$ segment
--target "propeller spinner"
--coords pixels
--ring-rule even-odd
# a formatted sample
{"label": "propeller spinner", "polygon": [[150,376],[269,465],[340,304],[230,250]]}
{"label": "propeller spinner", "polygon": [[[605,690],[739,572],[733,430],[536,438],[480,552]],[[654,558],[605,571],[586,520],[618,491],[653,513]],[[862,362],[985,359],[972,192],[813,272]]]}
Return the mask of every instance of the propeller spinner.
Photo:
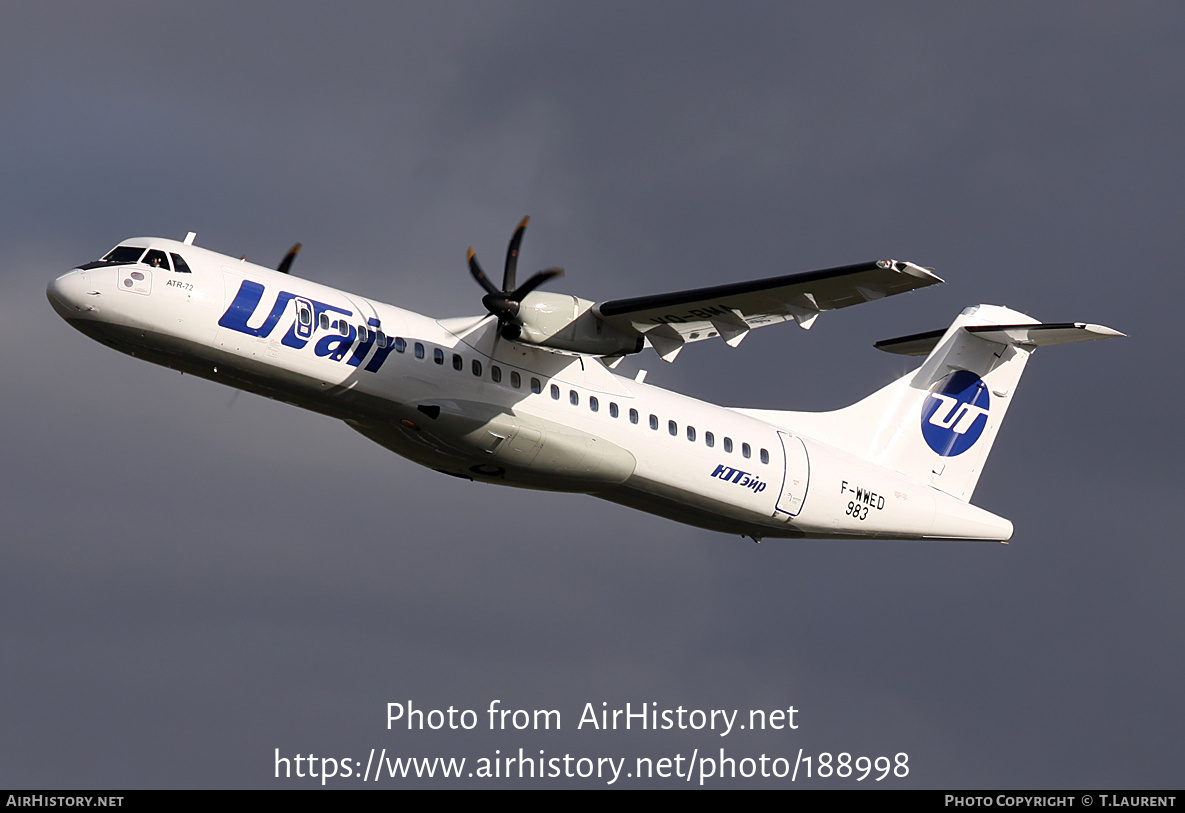
{"label": "propeller spinner", "polygon": [[520,304],[525,297],[549,279],[564,275],[561,268],[551,268],[538,272],[520,286],[515,287],[518,255],[524,232],[530,218],[526,216],[517,227],[508,246],[502,285],[500,289],[489,280],[477,260],[472,246],[468,251],[468,264],[471,275],[487,292],[482,301],[488,312],[497,318],[499,325],[499,335],[508,340],[517,340],[522,333],[522,325],[518,318]]}

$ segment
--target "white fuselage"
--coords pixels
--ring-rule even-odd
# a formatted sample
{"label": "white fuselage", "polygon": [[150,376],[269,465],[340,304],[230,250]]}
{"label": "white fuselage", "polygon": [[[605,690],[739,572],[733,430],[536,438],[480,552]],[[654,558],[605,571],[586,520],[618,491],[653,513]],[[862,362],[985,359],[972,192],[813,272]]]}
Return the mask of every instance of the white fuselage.
{"label": "white fuselage", "polygon": [[1007,539],[1011,524],[930,486],[769,422],[613,374],[598,358],[561,353],[499,338],[492,318],[436,320],[176,241],[140,237],[123,243],[182,257],[189,272],[142,263],[103,265],[71,271],[50,284],[48,294],[56,310],[85,334],[137,357],[334,416],[395,452],[439,471],[480,481],[533,488],[583,492],[697,526],[756,537],[858,537]]}

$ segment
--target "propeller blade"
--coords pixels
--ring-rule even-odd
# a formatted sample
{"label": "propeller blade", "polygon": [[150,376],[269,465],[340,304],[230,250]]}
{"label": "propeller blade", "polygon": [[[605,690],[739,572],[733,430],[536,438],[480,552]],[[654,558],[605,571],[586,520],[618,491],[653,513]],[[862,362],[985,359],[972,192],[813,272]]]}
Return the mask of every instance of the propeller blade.
{"label": "propeller blade", "polygon": [[563,276],[564,272],[562,268],[551,268],[539,272],[534,275],[526,282],[512,293],[508,294],[508,297],[515,302],[520,302],[523,298],[545,282],[555,277]]}
{"label": "propeller blade", "polygon": [[502,290],[508,292],[514,290],[516,282],[516,273],[519,250],[526,227],[531,217],[527,216],[520,223],[516,229],[509,244],[504,269],[504,276]]}
{"label": "propeller blade", "polygon": [[491,283],[485,274],[477,260],[473,249],[471,246],[468,251],[468,265],[471,274],[478,283],[491,295],[497,295],[503,293]]}
{"label": "propeller blade", "polygon": [[487,292],[481,301],[488,312],[498,320],[498,337],[509,340],[517,340],[522,334],[522,325],[517,322],[522,299],[548,280],[563,275],[563,269],[551,268],[536,273],[522,285],[515,288],[518,256],[524,233],[530,218],[525,216],[516,229],[508,246],[504,271],[503,286],[500,290],[489,279],[477,260],[472,245],[468,251],[468,264],[471,275]]}
{"label": "propeller blade", "polygon": [[289,274],[293,262],[302,247],[302,242],[297,242],[288,252],[282,260],[277,269],[280,273]]}

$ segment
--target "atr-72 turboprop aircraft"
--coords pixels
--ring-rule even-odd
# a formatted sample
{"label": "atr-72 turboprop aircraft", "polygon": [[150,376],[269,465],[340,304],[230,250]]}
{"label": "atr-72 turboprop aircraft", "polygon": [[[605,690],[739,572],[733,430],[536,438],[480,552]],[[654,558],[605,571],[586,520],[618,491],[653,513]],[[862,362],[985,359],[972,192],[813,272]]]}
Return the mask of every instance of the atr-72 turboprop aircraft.
{"label": "atr-72 turboprop aircraft", "polygon": [[518,286],[515,271],[526,218],[510,241],[501,289],[489,281],[470,248],[469,270],[486,291],[484,316],[438,320],[288,275],[298,243],[275,271],[197,247],[191,232],[184,241],[136,237],[51,282],[47,294],[55,310],[82,333],[132,356],[336,417],[394,452],[444,473],[483,482],[588,494],[699,527],[752,537],[882,538],[1008,540],[1012,523],[968,502],[1029,356],[1037,346],[1123,335],[1106,327],[1080,323],[1043,324],[1005,307],[982,305],[965,309],[947,329],[877,343],[879,349],[926,358],[919,368],[844,410],[810,413],[720,407],[613,374],[619,360],[648,346],[670,362],[686,343],[717,337],[734,347],[754,328],[791,320],[808,329],[819,313],[943,282],[928,269],[906,262],[886,260],[716,287],[601,303],[535,290],[561,271],[549,268]]}

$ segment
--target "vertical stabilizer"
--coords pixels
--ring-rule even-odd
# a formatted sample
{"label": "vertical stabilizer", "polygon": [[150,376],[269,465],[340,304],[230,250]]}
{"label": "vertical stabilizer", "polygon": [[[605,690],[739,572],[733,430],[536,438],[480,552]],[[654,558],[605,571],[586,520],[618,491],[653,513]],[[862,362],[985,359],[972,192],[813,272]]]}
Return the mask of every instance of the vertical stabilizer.
{"label": "vertical stabilizer", "polygon": [[1124,335],[1108,328],[1081,323],[1042,324],[1019,312],[1001,306],[981,305],[965,309],[946,331],[910,336],[878,343],[879,348],[912,356],[929,352],[921,367],[846,409],[823,413],[744,411],[819,440],[925,483],[962,500],[969,501],[1032,350],[1039,346]]}
{"label": "vertical stabilizer", "polygon": [[895,394],[895,409],[875,417],[866,411],[875,407],[876,394],[852,407],[865,410],[866,419],[877,426],[866,453],[873,462],[898,470],[963,500],[969,501],[1034,346],[987,340],[966,329],[970,327],[1040,324],[1028,316],[1000,306],[982,305],[964,310],[943,335],[920,368],[897,383],[902,392]]}

